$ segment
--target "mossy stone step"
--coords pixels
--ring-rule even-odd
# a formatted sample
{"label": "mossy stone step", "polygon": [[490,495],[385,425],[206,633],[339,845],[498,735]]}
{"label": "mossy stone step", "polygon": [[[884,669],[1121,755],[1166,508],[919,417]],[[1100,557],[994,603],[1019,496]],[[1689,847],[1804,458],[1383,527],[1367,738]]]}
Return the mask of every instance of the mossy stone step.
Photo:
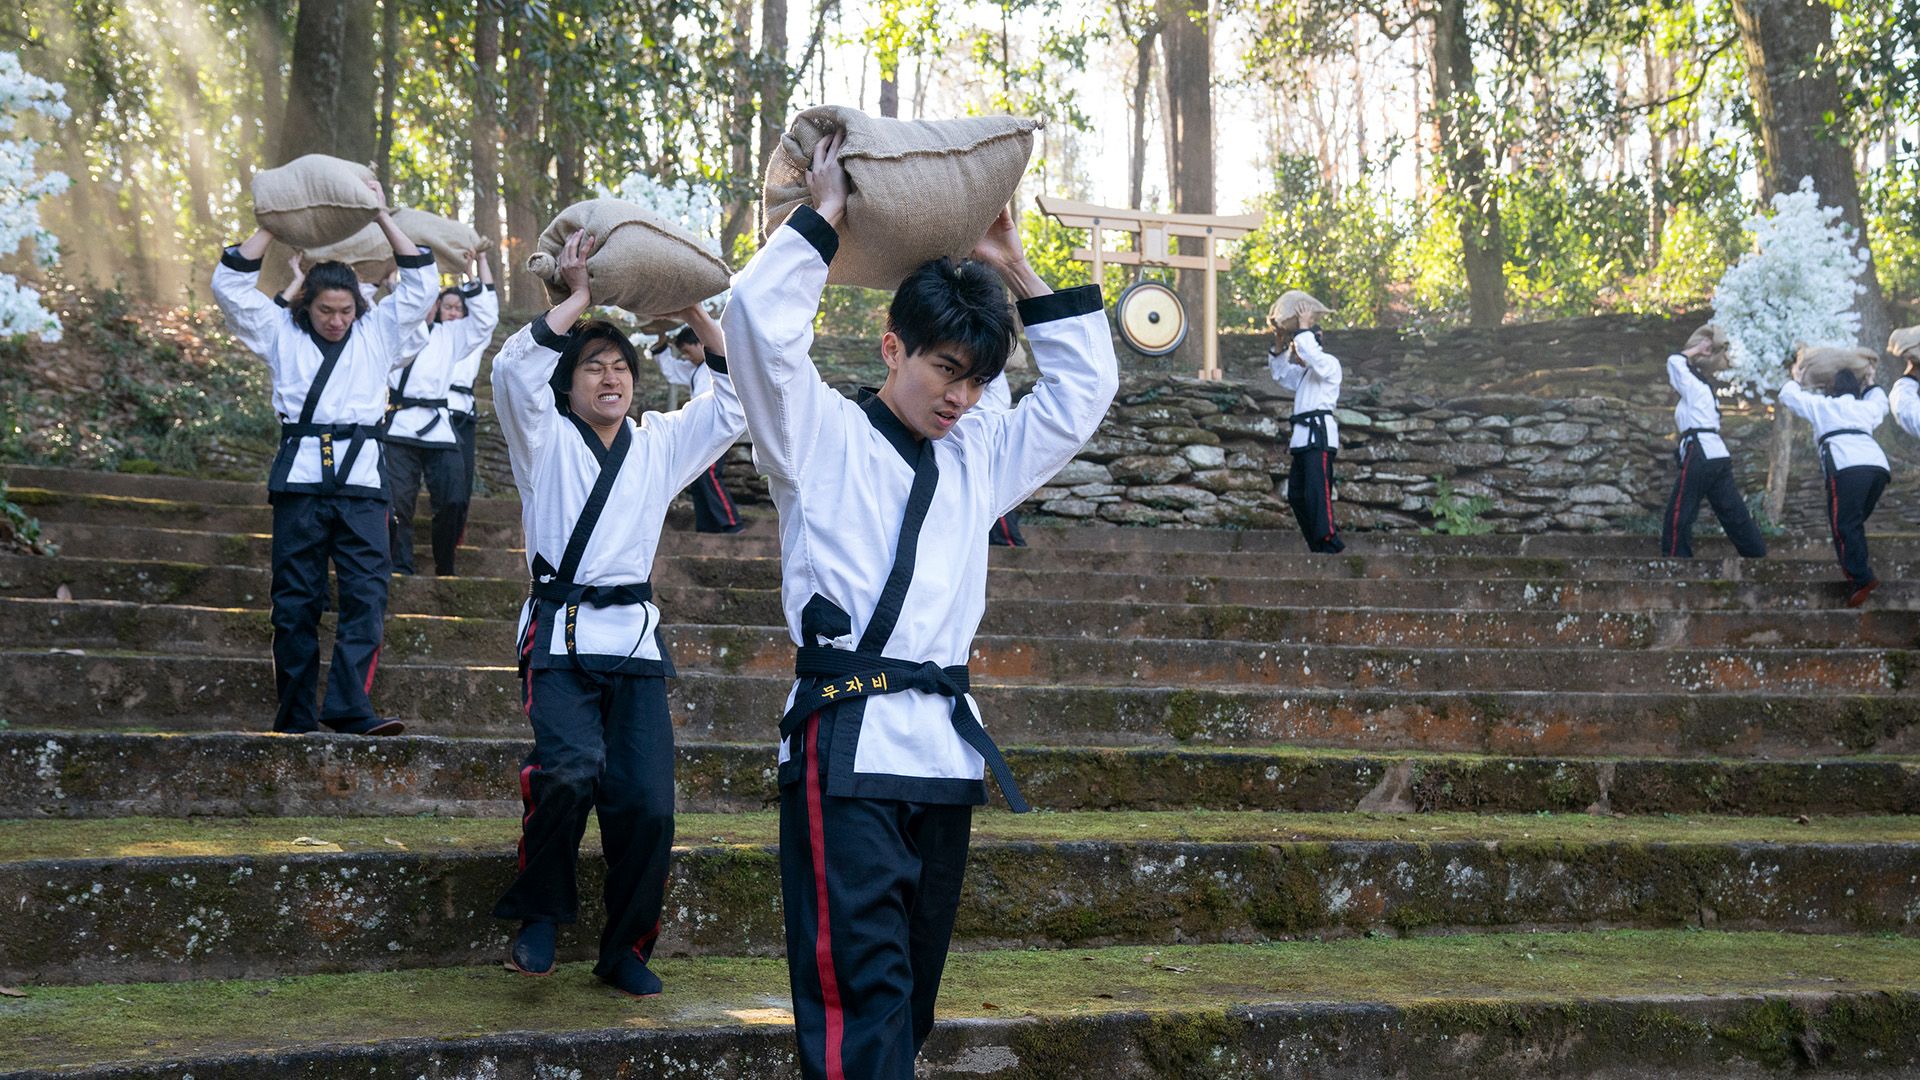
{"label": "mossy stone step", "polygon": [[[1390,607],[1335,608],[1295,601],[1285,606],[1131,600],[1022,599],[995,589],[980,630],[985,634],[1260,641],[1265,643],[1428,647],[1592,646],[1637,649],[1688,647],[1778,648],[1821,647],[1906,649],[1920,647],[1920,612],[1882,608],[1763,611],[1721,610],[1478,610]],[[269,576],[264,569],[156,561],[0,555],[0,598],[53,599],[64,585],[73,599],[262,610],[268,606]],[[516,579],[428,577],[395,578],[389,593],[394,614],[506,618],[517,612],[526,584]],[[655,592],[671,623],[761,626],[784,625],[777,591],[662,583]]]}
{"label": "mossy stone step", "polygon": [[[1238,941],[1352,932],[1613,926],[1916,933],[1911,882],[1920,872],[1920,820],[1842,818],[1801,825],[1782,819],[1626,819],[1586,816],[1171,814],[1052,814],[1026,818],[983,813],[976,829],[954,942],[963,948]],[[0,828],[0,894],[13,898],[11,945],[0,980],[45,983],[245,976],[474,963],[501,954],[511,927],[490,916],[491,903],[512,879],[517,822],[473,818],[361,820],[13,822]],[[668,955],[779,953],[783,945],[772,813],[682,817],[660,948]],[[583,927],[563,931],[565,955],[584,956],[599,922],[600,860],[586,859],[582,860]]]}
{"label": "mossy stone step", "polygon": [[[1790,1073],[1813,1056],[1837,1075],[1908,1075],[1920,1065],[1920,940],[1873,938],[1844,943],[1803,935],[1620,931],[955,954],[946,968],[937,1027],[922,1059],[922,1075],[940,1079],[1065,1080],[1160,1077],[1391,1076],[1430,1080],[1468,1075],[1726,1077]],[[671,1080],[790,1080],[795,1066],[784,963],[771,957],[660,961],[667,994],[638,1003],[597,986],[579,965],[541,981],[519,978],[493,967],[214,982],[28,989],[25,999],[0,999],[0,1066],[33,1077],[147,1078],[353,1080],[645,1076]]]}
{"label": "mossy stone step", "polygon": [[[1867,815],[1920,814],[1920,759],[1842,759],[1778,761],[1507,757],[1296,750],[1186,750],[1008,746],[1006,753],[1028,799],[1047,810],[1187,810],[1564,812]],[[464,739],[424,736],[366,739],[340,735],[282,736],[256,733],[162,734],[0,731],[0,817],[380,816],[423,813],[516,817],[522,812],[514,782],[528,738]],[[684,813],[761,810],[777,798],[770,744],[680,743],[676,768],[678,806]]]}
{"label": "mossy stone step", "polygon": [[[1920,754],[1920,700],[1910,693],[1813,693],[1579,692],[1563,690],[1431,691],[1209,687],[1052,686],[981,681],[974,690],[994,738],[1006,744],[1271,746],[1291,745],[1527,755],[1696,756],[1811,758],[1870,753]],[[202,657],[133,653],[0,650],[0,718],[12,726],[85,730],[261,730],[268,725],[275,693],[268,657]],[[374,694],[377,707],[415,723],[416,734],[509,736],[526,732],[516,673],[510,666],[383,664]],[[763,739],[783,706],[791,679],[688,671],[674,682],[670,700],[681,739],[743,743]]]}
{"label": "mossy stone step", "polygon": [[[1365,646],[1135,637],[980,634],[974,640],[969,664],[976,679],[1012,683],[1308,688],[1597,691],[1805,692],[1830,689],[1854,693],[1899,692],[1920,665],[1920,651],[1851,648],[1670,648],[1655,650],[1576,646],[1503,648]],[[0,597],[0,620],[15,628],[9,646],[125,650],[227,657],[258,657],[271,640],[268,612],[89,600],[34,600]],[[387,622],[382,657],[387,663],[498,664],[511,646],[516,624],[506,618],[464,618],[400,615]],[[663,633],[678,669],[782,677],[791,671],[793,647],[785,627],[669,623]]]}

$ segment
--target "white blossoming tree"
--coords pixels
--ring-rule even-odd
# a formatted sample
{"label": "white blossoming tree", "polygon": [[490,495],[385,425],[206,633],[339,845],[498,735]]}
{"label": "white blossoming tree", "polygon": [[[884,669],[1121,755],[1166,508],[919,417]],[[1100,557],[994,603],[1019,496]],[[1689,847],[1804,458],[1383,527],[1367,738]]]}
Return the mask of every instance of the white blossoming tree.
{"label": "white blossoming tree", "polygon": [[[1839,207],[1823,206],[1810,178],[1803,178],[1796,191],[1778,193],[1771,199],[1771,211],[1755,215],[1743,224],[1754,237],[1754,248],[1725,272],[1714,292],[1714,320],[1727,335],[1731,363],[1725,378],[1739,393],[1768,402],[1784,380],[1800,345],[1853,345],[1861,328],[1854,300],[1866,290],[1860,281],[1868,263]],[[1793,438],[1791,414],[1776,407],[1776,425],[1770,449],[1766,512],[1777,522],[1784,507]]]}
{"label": "white blossoming tree", "polygon": [[[29,137],[11,138],[21,114],[31,111],[55,120],[66,120],[71,112],[63,100],[65,87],[25,73],[15,53],[0,51],[0,257],[11,255],[31,240],[36,263],[44,267],[53,265],[58,253],[56,238],[40,224],[39,201],[67,190],[69,178],[58,172],[35,176],[35,159],[41,144]],[[61,329],[58,317],[43,306],[39,292],[6,273],[0,273],[0,338],[33,334],[46,341],[58,341]]]}

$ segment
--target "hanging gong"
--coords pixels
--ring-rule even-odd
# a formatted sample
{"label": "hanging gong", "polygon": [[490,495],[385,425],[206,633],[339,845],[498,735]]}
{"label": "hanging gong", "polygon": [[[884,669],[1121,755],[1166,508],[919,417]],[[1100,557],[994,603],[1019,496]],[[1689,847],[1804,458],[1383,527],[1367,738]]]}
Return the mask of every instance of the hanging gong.
{"label": "hanging gong", "polygon": [[1188,326],[1187,317],[1178,295],[1164,284],[1149,281],[1136,283],[1123,293],[1117,305],[1117,321],[1122,338],[1131,349],[1146,356],[1160,356],[1171,352],[1183,342]]}

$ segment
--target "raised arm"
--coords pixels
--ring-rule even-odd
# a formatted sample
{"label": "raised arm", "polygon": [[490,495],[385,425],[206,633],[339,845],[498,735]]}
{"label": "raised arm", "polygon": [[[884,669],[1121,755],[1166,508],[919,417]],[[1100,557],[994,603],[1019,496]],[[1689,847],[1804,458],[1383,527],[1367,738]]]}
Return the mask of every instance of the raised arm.
{"label": "raised arm", "polygon": [[216,301],[233,333],[247,348],[266,359],[270,359],[275,339],[289,316],[285,309],[257,289],[261,260],[272,237],[264,230],[259,230],[244,242],[225,249],[212,277],[212,290]]}
{"label": "raised arm", "polygon": [[550,438],[561,417],[549,381],[559,358],[569,342],[566,336],[553,333],[545,316],[538,316],[508,339],[495,357],[491,373],[495,415],[509,449],[510,463],[523,500],[531,495],[530,475],[534,457]]}
{"label": "raised arm", "polygon": [[1317,330],[1310,328],[1301,331],[1294,338],[1293,343],[1296,354],[1300,357],[1306,368],[1324,381],[1338,384],[1342,378],[1342,370],[1339,361],[1321,347]]}
{"label": "raised arm", "polygon": [[1777,395],[1781,404],[1802,418],[1811,420],[1814,403],[1811,396],[1804,390],[1796,380],[1789,378],[1781,387]]}
{"label": "raised arm", "polygon": [[996,268],[1018,299],[1018,310],[1040,377],[1032,391],[1011,411],[979,415],[989,439],[995,515],[1007,513],[1060,471],[1097,431],[1118,388],[1118,369],[1100,287],[1092,284],[1056,293],[1028,265],[1009,209],[1004,209],[972,255]]}
{"label": "raised arm", "polygon": [[1920,376],[1916,376],[1913,365],[1910,361],[1907,372],[1895,382],[1890,398],[1890,406],[1897,423],[1910,435],[1920,438]]}
{"label": "raised arm", "polygon": [[643,424],[665,430],[671,448],[675,490],[687,486],[700,476],[746,429],[746,418],[729,374],[722,327],[697,304],[675,316],[684,320],[694,331],[706,352],[704,367],[709,377],[694,379],[699,389],[683,407],[668,414],[648,414]]}

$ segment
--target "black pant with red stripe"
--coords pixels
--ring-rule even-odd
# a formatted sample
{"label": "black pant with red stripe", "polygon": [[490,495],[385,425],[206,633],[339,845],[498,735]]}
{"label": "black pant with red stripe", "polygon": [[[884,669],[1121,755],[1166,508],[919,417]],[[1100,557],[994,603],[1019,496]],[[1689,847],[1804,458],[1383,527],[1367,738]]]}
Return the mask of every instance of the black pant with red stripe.
{"label": "black pant with red stripe", "polygon": [[[272,649],[278,706],[272,728],[282,732],[311,732],[321,723],[345,730],[375,718],[370,695],[382,643],[389,582],[387,503],[381,498],[282,492],[271,496],[273,515],[271,554],[271,601]],[[320,663],[317,627],[330,599],[329,561],[338,578],[338,616],[324,702],[316,715],[315,701]]]}
{"label": "black pant with red stripe", "polygon": [[996,546],[1023,547],[1028,545],[1019,529],[1019,516],[1017,511],[1010,511],[997,520],[989,529],[989,545]]}
{"label": "black pant with red stripe", "polygon": [[1877,580],[1870,564],[1865,526],[1890,479],[1889,470],[1873,465],[1862,465],[1827,471],[1829,521],[1838,559],[1850,583],[1857,588]]}
{"label": "black pant with red stripe", "polygon": [[1292,465],[1288,476],[1286,497],[1311,551],[1318,553],[1337,553],[1344,550],[1344,542],[1339,538],[1333,518],[1332,492],[1333,488],[1333,467],[1339,451],[1331,449],[1303,449],[1291,451]]}
{"label": "black pant with red stripe", "polygon": [[915,1058],[933,1026],[935,1004],[960,897],[969,842],[972,806],[826,796],[826,781],[815,766],[818,720],[806,723],[799,780],[782,787],[779,848],[789,973],[802,1075],[807,1080],[913,1080]]}
{"label": "black pant with red stripe", "polygon": [[607,869],[604,892],[607,920],[600,944],[595,974],[607,975],[627,952],[649,961],[658,934],[674,834],[674,739],[664,677],[550,669],[530,669],[523,684],[523,699],[536,739],[519,777],[525,813],[517,877],[493,909],[498,918],[574,923],[580,914],[577,875],[579,850],[589,812],[597,811]]}
{"label": "black pant with red stripe", "polygon": [[734,502],[724,488],[721,477],[721,462],[715,461],[687,490],[692,499],[695,511],[696,531],[704,533],[729,533],[738,531],[745,526]]}
{"label": "black pant with red stripe", "polygon": [[1766,555],[1765,541],[1735,482],[1730,457],[1707,459],[1694,439],[1687,440],[1685,457],[1681,458],[1674,488],[1662,518],[1661,552],[1665,557],[1693,558],[1692,531],[1703,497],[1711,507],[1722,528],[1740,555],[1747,558],[1760,558]]}

